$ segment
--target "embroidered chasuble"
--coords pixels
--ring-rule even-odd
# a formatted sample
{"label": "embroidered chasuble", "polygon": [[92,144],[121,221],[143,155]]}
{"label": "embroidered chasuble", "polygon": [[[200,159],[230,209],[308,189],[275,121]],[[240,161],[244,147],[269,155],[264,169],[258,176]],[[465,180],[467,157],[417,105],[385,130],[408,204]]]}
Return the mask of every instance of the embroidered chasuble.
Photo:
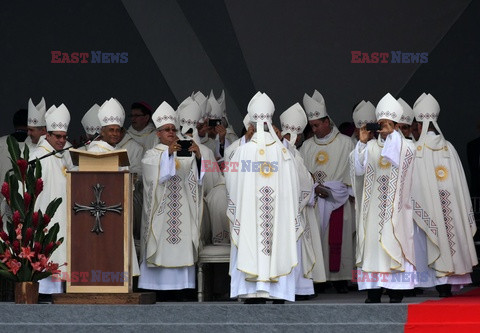
{"label": "embroidered chasuble", "polygon": [[302,241],[301,246],[301,253],[302,273],[305,278],[313,279],[314,282],[325,282],[326,278],[323,254],[319,230],[314,207],[310,205],[313,201],[314,191],[314,183],[311,175],[306,168],[302,157],[296,147],[284,141],[293,156],[299,177],[300,192],[299,199],[299,208],[300,212],[297,218],[302,226],[303,232],[300,237]]}
{"label": "embroidered chasuble", "polygon": [[201,236],[201,240],[207,244],[220,245],[230,244],[230,236],[228,219],[226,215],[227,205],[227,194],[226,190],[225,179],[216,160],[213,152],[206,146],[202,144],[200,139],[196,133],[192,137],[178,133],[177,136],[182,140],[193,140],[199,147],[202,157],[201,172],[200,176],[203,193],[203,213],[201,217],[202,224],[200,230]]}
{"label": "embroidered chasuble", "polygon": [[[415,151],[415,146],[396,131],[389,135],[396,138],[397,146],[393,149],[387,148],[398,158],[398,165],[388,157],[381,156],[384,149],[384,143],[380,137],[376,140],[371,140],[365,144],[358,142],[354,152],[355,158],[354,165],[356,177],[364,177],[363,182],[355,181],[355,192],[357,196],[362,193],[358,206],[357,214],[360,214],[358,219],[356,264],[363,272],[377,272],[386,274],[401,272],[413,272],[415,264],[413,234],[413,225],[411,201],[411,190]],[[377,288],[382,286],[393,289],[413,289],[413,279],[407,283],[402,283],[402,278],[394,280],[387,278],[372,282],[359,281],[359,289]],[[389,283],[393,281],[400,282],[396,284]]]}
{"label": "embroidered chasuble", "polygon": [[[199,219],[201,212],[201,188],[198,183],[198,172],[195,157],[168,157],[168,146],[159,143],[155,148],[146,152],[142,160],[144,193],[144,208],[142,222],[142,240],[141,259],[145,261],[148,267],[178,268],[187,267],[193,267],[198,258],[199,234]],[[162,169],[162,157],[174,166],[168,170]]]}
{"label": "embroidered chasuble", "polygon": [[[337,203],[343,212],[334,211],[332,215],[326,215],[317,208],[317,221],[321,236],[326,277],[328,281],[345,280],[351,280],[352,270],[354,266],[354,256],[353,241],[355,229],[354,208],[346,196],[342,196],[342,201]],[[307,169],[312,175],[316,184],[322,184],[328,181],[337,187],[349,190],[345,187],[351,185],[349,165],[349,154],[354,148],[351,138],[340,133],[337,128],[333,127],[331,132],[325,137],[320,139],[315,136],[305,141],[299,150]],[[330,225],[333,221],[335,230],[330,230]]]}
{"label": "embroidered chasuble", "polygon": [[299,213],[298,205],[300,193],[298,175],[292,155],[282,144],[275,141],[270,133],[265,132],[265,149],[258,150],[256,140],[257,134],[247,143],[238,147],[230,161],[238,165],[238,171],[229,170],[225,175],[229,200],[227,215],[231,224],[232,245],[230,270],[232,277],[231,296],[280,298],[293,301],[295,297],[295,283],[294,274],[290,274],[298,263],[297,254],[297,237],[304,231],[297,217]]}
{"label": "embroidered chasuble", "polygon": [[202,173],[204,172],[202,183],[205,207],[203,214],[202,226],[211,232],[211,243],[215,245],[230,244],[230,239],[229,223],[226,213],[228,204],[227,197],[227,192],[225,183],[225,179],[216,160],[213,152],[207,147],[199,142],[196,142],[200,149],[202,157]]}
{"label": "embroidered chasuble", "polygon": [[156,129],[153,123],[149,122],[145,128],[140,131],[135,130],[131,125],[127,130],[127,131],[135,141],[141,145],[145,152],[150,149],[154,148],[158,142],[158,138],[156,134]]}
{"label": "embroidered chasuble", "polygon": [[[414,181],[412,194],[413,218],[416,223],[426,234],[426,241],[427,263],[429,268],[433,269],[436,278],[448,277],[446,282],[444,278],[442,283],[465,284],[464,279],[455,279],[456,276],[472,273],[472,267],[478,264],[473,238],[476,231],[476,225],[470,196],[463,168],[455,148],[444,137],[425,130],[417,144],[417,154],[415,160]],[[424,123],[424,129],[429,127]]]}

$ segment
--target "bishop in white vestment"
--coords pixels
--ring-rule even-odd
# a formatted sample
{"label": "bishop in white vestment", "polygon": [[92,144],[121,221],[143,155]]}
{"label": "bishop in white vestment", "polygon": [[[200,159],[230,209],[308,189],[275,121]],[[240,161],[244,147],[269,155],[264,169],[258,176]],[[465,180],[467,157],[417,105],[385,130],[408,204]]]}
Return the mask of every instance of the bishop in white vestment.
{"label": "bishop in white vestment", "polygon": [[141,145],[145,152],[146,151],[154,147],[158,143],[158,139],[156,135],[155,125],[152,122],[152,112],[150,107],[147,103],[143,102],[134,102],[131,107],[131,112],[130,116],[131,120],[131,126],[127,130],[134,140]]}
{"label": "bishop in white vestment", "polygon": [[[291,153],[282,144],[272,128],[271,119],[274,109],[273,103],[267,95],[259,92],[251,100],[248,107],[250,120],[256,123],[256,132],[250,141],[238,147],[230,161],[238,165],[237,171],[230,169],[225,174],[229,196],[229,204],[227,214],[230,221],[232,238],[230,267],[231,281],[231,297],[249,298],[265,298],[295,301],[295,276],[292,270],[298,265],[297,232],[301,234],[301,225],[297,219],[298,211],[298,176]],[[269,132],[263,132],[265,122],[268,126]]]}
{"label": "bishop in white vestment", "polygon": [[[68,151],[63,151],[47,157],[40,160],[42,171],[42,178],[44,185],[43,191],[39,195],[35,203],[35,210],[41,209],[43,213],[51,201],[56,198],[62,198],[62,202],[55,213],[49,225],[53,225],[58,222],[59,224],[59,231],[57,238],[64,238],[64,242],[54,251],[50,259],[54,262],[62,265],[67,262],[67,190],[66,170],[73,170],[73,164],[70,155]],[[53,106],[49,108],[45,115],[47,134],[41,137],[37,145],[36,149],[31,152],[30,156],[30,160],[34,160],[50,153],[64,149],[67,143],[67,131],[70,120],[70,115],[66,106],[63,104],[58,107]],[[54,281],[50,277],[39,281],[39,293],[46,294],[62,293],[64,290],[62,282],[58,281]],[[63,266],[58,269],[65,272],[67,267]]]}
{"label": "bishop in white vestment", "polygon": [[[125,113],[123,107],[115,98],[112,98],[104,102],[97,112],[97,118],[101,126],[99,139],[91,142],[88,147],[88,152],[109,152],[119,150],[118,143],[121,138],[121,132],[125,117]],[[131,258],[132,276],[139,276],[139,268],[137,255],[135,250],[133,234],[131,237]],[[132,166],[127,167],[120,167],[119,170],[125,170],[130,171]]]}
{"label": "bishop in white vestment", "polygon": [[[414,268],[415,262],[411,197],[412,176],[415,154],[415,147],[410,141],[405,139],[394,127],[394,123],[398,122],[403,112],[402,106],[388,93],[378,104],[376,110],[377,119],[382,127],[378,139],[368,141],[369,134],[364,126],[360,132],[360,140],[355,148],[354,155],[355,175],[364,177],[362,189],[356,189],[356,193],[362,193],[358,222],[356,264],[360,269],[357,277],[359,290],[368,289],[367,303],[380,303],[381,287],[389,288],[390,302],[399,302],[403,299],[402,289],[414,289]],[[356,186],[360,186],[360,181]]]}
{"label": "bishop in white vestment", "polygon": [[304,110],[299,103],[296,103],[281,114],[280,119],[282,130],[283,143],[292,154],[299,177],[299,213],[297,218],[302,226],[303,232],[298,239],[299,247],[298,257],[299,263],[294,271],[296,276],[296,295],[314,295],[313,282],[325,282],[326,278],[320,234],[313,204],[315,195],[313,178],[306,168],[303,160],[296,148],[296,144],[301,138],[302,133],[308,122],[307,117]]}
{"label": "bishop in white vestment", "polygon": [[160,142],[154,148],[147,151],[142,161],[142,169],[144,189],[144,207],[142,220],[141,258],[139,288],[158,290],[176,290],[188,288],[195,288],[195,264],[198,257],[199,235],[199,225],[201,210],[202,197],[197,160],[200,164],[201,154],[197,145],[193,143],[189,150],[195,153],[189,157],[178,157],[175,152],[180,150],[180,146],[177,142],[176,113],[165,101],[157,109],[153,116]]}
{"label": "bishop in white vestment", "polygon": [[417,271],[422,273],[419,285],[424,287],[437,286],[441,296],[451,296],[451,285],[465,285],[471,283],[470,275],[474,266],[478,264],[473,238],[476,231],[476,227],[472,204],[463,168],[455,148],[444,137],[436,121],[440,111],[440,106],[434,97],[429,94],[422,94],[416,102],[413,109],[416,119],[420,122],[421,134],[416,144],[417,152],[415,160],[414,180],[412,195],[413,217],[418,228],[416,237]]}
{"label": "bishop in white vestment", "polygon": [[305,93],[303,102],[310,124],[315,135],[303,143],[300,151],[308,171],[312,174],[317,185],[322,185],[326,182],[339,195],[326,198],[318,198],[317,208],[317,217],[321,235],[327,281],[333,281],[334,286],[339,293],[347,292],[347,281],[351,279],[354,262],[354,251],[353,247],[355,227],[354,220],[354,207],[348,198],[351,193],[349,166],[349,155],[354,147],[351,139],[340,133],[328,115],[323,96],[316,90],[311,98]]}

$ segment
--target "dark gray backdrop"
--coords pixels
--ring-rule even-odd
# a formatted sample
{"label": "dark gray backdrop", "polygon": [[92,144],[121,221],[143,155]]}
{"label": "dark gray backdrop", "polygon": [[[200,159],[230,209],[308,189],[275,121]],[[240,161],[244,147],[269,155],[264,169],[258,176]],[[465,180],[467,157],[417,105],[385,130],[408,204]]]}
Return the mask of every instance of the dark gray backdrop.
{"label": "dark gray backdrop", "polygon": [[[362,98],[375,103],[388,91],[412,104],[424,90],[436,97],[442,108],[439,123],[445,135],[456,147],[465,161],[465,144],[477,136],[479,101],[480,2],[476,0],[333,1],[279,0],[190,0],[104,0],[76,2],[62,1],[2,2],[0,12],[1,59],[0,64],[0,108],[1,112],[0,135],[11,132],[11,116],[19,107],[26,107],[30,96],[37,102],[44,95],[48,106],[65,103],[72,115],[70,136],[76,138],[82,133],[80,119],[93,103],[101,104],[107,98],[116,97],[127,110],[133,101],[144,100],[156,108],[164,99],[174,107],[195,89],[207,93],[213,88],[218,96],[223,87],[226,91],[229,117],[238,131],[249,100],[257,90],[265,91],[275,102],[277,115],[302,98],[303,94],[318,89],[325,98],[329,114],[337,124],[350,120],[352,106]],[[70,52],[128,52],[128,64],[51,64],[51,50]],[[370,52],[428,52],[428,64],[351,64],[351,50]]]}

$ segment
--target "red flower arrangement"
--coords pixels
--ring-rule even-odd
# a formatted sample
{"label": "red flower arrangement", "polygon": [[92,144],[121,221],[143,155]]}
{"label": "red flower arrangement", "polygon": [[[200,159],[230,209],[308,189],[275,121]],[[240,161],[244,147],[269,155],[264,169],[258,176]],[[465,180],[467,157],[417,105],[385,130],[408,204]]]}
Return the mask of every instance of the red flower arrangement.
{"label": "red flower arrangement", "polygon": [[0,276],[16,282],[29,281],[37,281],[59,272],[59,264],[50,261],[51,254],[63,243],[63,238],[57,239],[60,224],[56,223],[46,228],[62,201],[61,197],[51,201],[45,212],[34,210],[36,199],[43,189],[41,164],[38,160],[33,164],[28,163],[29,153],[28,146],[24,147],[23,158],[18,143],[11,135],[7,140],[12,166],[12,170],[6,174],[4,183],[1,187],[1,193],[7,201],[10,210],[6,223],[0,218]]}

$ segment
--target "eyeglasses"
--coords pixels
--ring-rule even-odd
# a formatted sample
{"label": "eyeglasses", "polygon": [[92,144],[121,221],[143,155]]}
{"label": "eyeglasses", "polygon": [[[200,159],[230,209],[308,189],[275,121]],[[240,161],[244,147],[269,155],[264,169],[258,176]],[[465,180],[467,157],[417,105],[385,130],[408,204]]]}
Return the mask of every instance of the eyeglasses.
{"label": "eyeglasses", "polygon": [[67,135],[63,135],[59,134],[51,133],[51,135],[56,136],[54,137],[58,140],[62,139],[67,140],[68,138],[68,136]]}
{"label": "eyeglasses", "polygon": [[146,116],[146,114],[133,114],[129,115],[130,118],[134,118]]}
{"label": "eyeglasses", "polygon": [[159,129],[158,132],[163,131],[168,132],[172,132],[176,133],[177,131],[177,129],[173,127],[171,127],[167,128]]}

